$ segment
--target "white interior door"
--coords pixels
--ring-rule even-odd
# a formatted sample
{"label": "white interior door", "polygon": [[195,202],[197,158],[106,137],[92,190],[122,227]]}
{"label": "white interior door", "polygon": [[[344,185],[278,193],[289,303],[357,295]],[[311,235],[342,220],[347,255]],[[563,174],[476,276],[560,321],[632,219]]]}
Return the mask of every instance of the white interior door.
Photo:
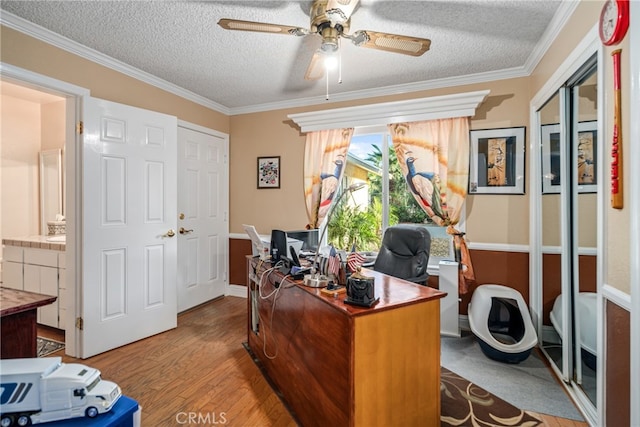
{"label": "white interior door", "polygon": [[227,159],[228,143],[226,138],[190,129],[178,127],[178,296],[178,311],[183,311],[217,297],[224,295],[227,278],[227,258],[228,224],[226,212],[228,208]]}
{"label": "white interior door", "polygon": [[170,116],[85,96],[83,110],[84,126],[82,204],[83,208],[82,231],[82,299],[80,308],[83,324],[80,341],[81,357],[85,358],[173,328],[177,326],[176,274],[177,239],[176,222],[176,170],[177,118]]}

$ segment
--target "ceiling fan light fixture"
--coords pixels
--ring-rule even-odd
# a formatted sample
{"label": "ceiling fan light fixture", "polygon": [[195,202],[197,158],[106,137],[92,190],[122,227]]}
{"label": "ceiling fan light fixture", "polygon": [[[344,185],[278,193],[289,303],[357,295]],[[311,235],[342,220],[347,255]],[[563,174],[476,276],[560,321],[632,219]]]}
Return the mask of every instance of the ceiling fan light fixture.
{"label": "ceiling fan light fixture", "polygon": [[323,52],[327,54],[331,54],[337,52],[338,48],[338,46],[337,39],[324,39],[322,43],[320,48]]}
{"label": "ceiling fan light fixture", "polygon": [[329,54],[328,55],[324,55],[323,61],[325,69],[329,71],[337,69],[339,63],[339,59],[337,55]]}
{"label": "ceiling fan light fixture", "polygon": [[322,39],[322,43],[320,47],[321,51],[325,53],[329,54],[333,53],[337,51],[339,46],[339,40],[338,42],[339,33],[337,29],[332,27],[324,27],[321,31]]}

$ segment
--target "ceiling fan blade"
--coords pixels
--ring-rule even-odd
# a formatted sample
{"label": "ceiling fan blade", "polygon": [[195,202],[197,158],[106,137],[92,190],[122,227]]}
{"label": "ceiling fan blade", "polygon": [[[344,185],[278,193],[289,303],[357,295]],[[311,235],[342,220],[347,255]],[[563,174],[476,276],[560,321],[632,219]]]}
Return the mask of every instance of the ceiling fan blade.
{"label": "ceiling fan blade", "polygon": [[278,34],[286,34],[299,36],[303,36],[309,34],[308,30],[303,28],[283,25],[248,21],[228,19],[227,18],[218,20],[218,25],[225,29],[230,30],[249,31]]}
{"label": "ceiling fan blade", "polygon": [[326,7],[326,12],[327,18],[331,21],[335,23],[343,23],[347,21],[351,16],[354,10],[358,4],[360,0],[328,0]]}
{"label": "ceiling fan blade", "polygon": [[358,31],[349,37],[356,45],[374,49],[409,55],[416,56],[420,56],[430,49],[431,40],[427,39],[407,36],[384,33],[372,31]]}
{"label": "ceiling fan blade", "polygon": [[324,61],[323,60],[325,55],[318,51],[316,51],[313,56],[306,71],[304,78],[306,80],[317,80],[321,79],[324,75],[325,71]]}

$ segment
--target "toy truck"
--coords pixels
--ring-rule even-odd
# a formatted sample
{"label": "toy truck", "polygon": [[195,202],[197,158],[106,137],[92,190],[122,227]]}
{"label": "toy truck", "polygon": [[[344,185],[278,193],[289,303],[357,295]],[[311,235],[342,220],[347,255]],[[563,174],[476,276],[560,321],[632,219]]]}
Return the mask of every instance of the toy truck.
{"label": "toy truck", "polygon": [[0,427],[21,426],[84,416],[92,418],[109,411],[121,396],[121,389],[117,384],[101,379],[99,370],[81,364],[61,363],[61,357],[6,359],[0,361]]}

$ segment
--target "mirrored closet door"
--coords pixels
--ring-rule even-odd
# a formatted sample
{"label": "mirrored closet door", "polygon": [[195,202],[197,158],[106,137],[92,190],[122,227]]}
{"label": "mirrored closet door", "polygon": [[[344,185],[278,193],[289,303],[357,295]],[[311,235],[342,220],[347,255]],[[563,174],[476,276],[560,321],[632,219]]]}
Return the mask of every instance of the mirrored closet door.
{"label": "mirrored closet door", "polygon": [[541,323],[541,347],[559,377],[575,389],[580,400],[595,413],[596,402],[597,320],[596,311],[597,266],[598,194],[603,184],[598,181],[600,165],[598,155],[599,136],[597,132],[597,61],[595,55],[569,79],[538,111],[540,143],[541,187],[540,196],[541,240],[541,269],[540,280],[542,300]]}

